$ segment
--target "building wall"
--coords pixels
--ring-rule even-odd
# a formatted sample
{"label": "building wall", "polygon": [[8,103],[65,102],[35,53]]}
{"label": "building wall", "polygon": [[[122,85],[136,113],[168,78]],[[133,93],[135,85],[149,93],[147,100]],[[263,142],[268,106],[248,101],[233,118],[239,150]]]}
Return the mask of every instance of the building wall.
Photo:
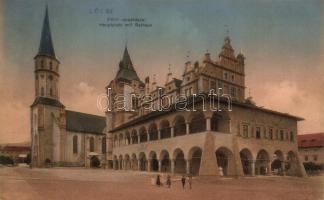
{"label": "building wall", "polygon": [[299,148],[299,152],[301,159],[302,162],[312,162],[318,164],[324,164],[324,148]]}

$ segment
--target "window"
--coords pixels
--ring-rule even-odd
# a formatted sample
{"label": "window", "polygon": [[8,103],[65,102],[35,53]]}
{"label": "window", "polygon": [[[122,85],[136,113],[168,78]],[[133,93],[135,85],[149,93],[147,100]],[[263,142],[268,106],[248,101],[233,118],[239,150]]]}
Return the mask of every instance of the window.
{"label": "window", "polygon": [[248,125],[243,125],[243,137],[248,137]]}
{"label": "window", "polygon": [[41,87],[41,96],[44,96],[44,89],[45,88]]}
{"label": "window", "polygon": [[316,161],[317,161],[317,155],[313,155],[313,160]]}
{"label": "window", "polygon": [[290,133],[290,141],[293,142],[294,140],[294,135],[292,130]]}
{"label": "window", "polygon": [[94,139],[92,136],[89,141],[90,152],[94,152],[94,148],[95,150],[94,145]]}
{"label": "window", "polygon": [[231,80],[234,81],[234,75],[231,75]]}
{"label": "window", "polygon": [[216,82],[215,81],[211,81],[210,84],[210,90],[213,89],[216,91],[217,87],[216,89]]}
{"label": "window", "polygon": [[284,131],[282,130],[280,130],[280,140],[282,140],[283,142],[284,138]]}
{"label": "window", "polygon": [[261,138],[261,128],[260,127],[256,127],[256,138],[259,139]]}
{"label": "window", "polygon": [[48,78],[51,82],[53,80],[53,76],[51,75],[49,75]]}
{"label": "window", "polygon": [[106,152],[106,137],[103,137],[102,140],[102,147],[101,150],[102,148],[102,153],[105,154]]}
{"label": "window", "polygon": [[52,62],[51,61],[49,62],[50,70],[52,70]]}
{"label": "window", "polygon": [[41,68],[44,68],[44,60],[41,60]]}
{"label": "window", "polygon": [[236,96],[236,88],[232,87],[231,88],[231,96],[234,97]]}
{"label": "window", "polygon": [[308,156],[307,155],[304,157],[305,161],[308,161]]}
{"label": "window", "polygon": [[74,135],[73,138],[73,154],[77,154],[78,152],[78,139],[77,135]]}
{"label": "window", "polygon": [[228,79],[228,75],[226,71],[224,74],[224,79],[227,80]]}
{"label": "window", "polygon": [[53,91],[51,87],[50,90],[50,96],[53,96]]}
{"label": "window", "polygon": [[269,139],[271,139],[272,141],[273,137],[273,129],[271,127],[269,130]]}

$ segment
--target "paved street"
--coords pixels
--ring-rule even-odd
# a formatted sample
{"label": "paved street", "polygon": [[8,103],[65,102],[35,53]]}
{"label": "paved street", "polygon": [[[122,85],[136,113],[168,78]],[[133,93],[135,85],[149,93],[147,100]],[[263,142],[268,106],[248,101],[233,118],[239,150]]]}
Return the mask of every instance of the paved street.
{"label": "paved street", "polygon": [[289,177],[259,177],[234,179],[230,178],[202,177],[193,179],[193,190],[187,188],[183,190],[180,183],[179,177],[173,177],[171,190],[165,187],[156,187],[151,184],[151,179],[154,175],[150,173],[145,173],[121,171],[115,171],[96,169],[65,168],[45,169],[32,169],[21,167],[16,167],[10,168],[4,167],[0,169],[0,200],[45,200],[64,199],[81,200],[104,199],[115,200],[113,199],[152,200],[166,199],[175,200],[184,199],[188,200],[193,199],[207,199],[214,200],[218,199],[225,200],[230,199],[241,200],[245,199],[254,200],[316,200],[323,199],[324,177],[301,178]]}

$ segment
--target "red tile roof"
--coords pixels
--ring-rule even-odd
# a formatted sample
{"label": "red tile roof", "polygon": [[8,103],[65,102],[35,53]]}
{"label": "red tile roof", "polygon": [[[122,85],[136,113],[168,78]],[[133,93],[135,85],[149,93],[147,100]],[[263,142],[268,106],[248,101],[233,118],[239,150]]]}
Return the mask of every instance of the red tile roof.
{"label": "red tile roof", "polygon": [[324,133],[316,133],[314,134],[308,134],[298,135],[298,147],[301,148],[307,148],[320,147],[324,147]]}

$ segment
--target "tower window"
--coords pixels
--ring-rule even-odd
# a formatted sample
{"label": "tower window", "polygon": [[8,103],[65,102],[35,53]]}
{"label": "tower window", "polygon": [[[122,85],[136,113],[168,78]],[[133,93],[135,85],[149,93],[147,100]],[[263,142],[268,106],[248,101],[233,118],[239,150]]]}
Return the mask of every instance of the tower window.
{"label": "tower window", "polygon": [[73,135],[73,153],[76,154],[78,153],[78,138],[76,134],[74,137]]}
{"label": "tower window", "polygon": [[44,60],[41,60],[41,68],[44,68]]}
{"label": "tower window", "polygon": [[52,70],[52,62],[50,62],[49,65],[50,66],[50,70]]}
{"label": "tower window", "polygon": [[53,96],[53,91],[51,87],[50,90],[50,96]]}
{"label": "tower window", "polygon": [[41,87],[41,96],[44,96],[44,89],[45,88]]}
{"label": "tower window", "polygon": [[53,80],[53,76],[51,74],[50,76],[49,74],[48,79],[52,81]]}

